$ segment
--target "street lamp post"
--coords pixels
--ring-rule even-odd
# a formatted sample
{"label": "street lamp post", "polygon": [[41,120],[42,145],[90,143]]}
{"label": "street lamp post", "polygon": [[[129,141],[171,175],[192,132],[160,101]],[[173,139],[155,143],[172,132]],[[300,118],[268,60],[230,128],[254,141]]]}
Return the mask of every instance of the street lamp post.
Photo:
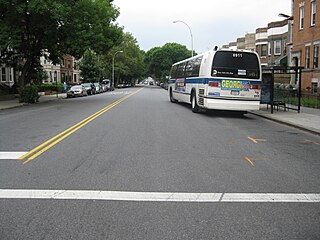
{"label": "street lamp post", "polygon": [[175,21],[173,21],[173,23],[177,23],[180,22],[184,24],[188,27],[190,34],[191,38],[191,42],[192,56],[193,58],[193,35],[191,29],[187,23],[183,21],[179,20]]}
{"label": "street lamp post", "polygon": [[122,50],[120,51],[115,52],[115,54],[113,56],[112,71],[112,87],[114,88],[115,73],[115,68],[114,70],[115,66],[115,57],[118,53],[122,53],[123,51]]}

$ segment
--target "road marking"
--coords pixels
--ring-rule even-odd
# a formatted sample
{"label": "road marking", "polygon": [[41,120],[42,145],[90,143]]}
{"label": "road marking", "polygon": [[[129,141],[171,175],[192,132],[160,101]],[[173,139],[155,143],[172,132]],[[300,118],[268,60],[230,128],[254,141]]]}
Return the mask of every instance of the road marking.
{"label": "road marking", "polygon": [[18,159],[22,156],[26,154],[28,152],[0,152],[0,158],[1,160],[8,159]]}
{"label": "road marking", "polygon": [[278,203],[282,202],[301,203],[320,203],[320,193],[192,193],[170,192],[140,192],[118,191],[101,191],[79,190],[40,190],[18,189],[0,189],[0,199],[39,199],[62,200],[93,200],[116,201],[128,201],[151,202],[195,202],[199,203],[225,202],[259,202]]}
{"label": "road marking", "polygon": [[243,158],[248,161],[251,165],[253,168],[254,166],[254,165],[252,161],[253,160],[248,157]]}
{"label": "road marking", "polygon": [[29,157],[29,158],[22,163],[25,164],[33,160],[40,155],[64,139],[72,134],[92,121],[98,117],[111,109],[127,99],[128,98],[144,89],[142,88],[118,100],[102,109],[69,128],[57,135],[38,146],[30,151],[19,158],[19,160],[23,160]]}
{"label": "road marking", "polygon": [[265,142],[268,140],[264,139],[256,139],[249,136],[248,135],[248,139],[257,144],[257,143],[261,142]]}

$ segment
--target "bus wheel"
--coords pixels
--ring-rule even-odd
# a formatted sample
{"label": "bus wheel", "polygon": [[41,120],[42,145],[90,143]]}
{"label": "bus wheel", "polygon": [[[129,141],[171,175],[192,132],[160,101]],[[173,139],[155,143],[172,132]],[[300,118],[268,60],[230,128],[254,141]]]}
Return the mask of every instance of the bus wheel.
{"label": "bus wheel", "polygon": [[192,112],[197,113],[201,112],[200,111],[200,109],[197,103],[196,99],[196,95],[193,91],[191,98],[191,102]]}
{"label": "bus wheel", "polygon": [[172,91],[171,87],[170,89],[170,101],[173,103],[177,103],[177,100],[173,98]]}

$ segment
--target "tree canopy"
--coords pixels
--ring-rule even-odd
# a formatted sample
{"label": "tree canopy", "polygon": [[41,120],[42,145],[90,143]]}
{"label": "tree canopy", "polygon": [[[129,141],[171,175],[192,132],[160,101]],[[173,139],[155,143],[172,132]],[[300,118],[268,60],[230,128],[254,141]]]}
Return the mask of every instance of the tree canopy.
{"label": "tree canopy", "polygon": [[91,50],[87,50],[84,54],[84,55],[80,62],[79,63],[79,67],[81,71],[80,74],[82,79],[86,82],[98,82],[102,72],[102,66],[100,63],[99,58],[96,53]]}
{"label": "tree canopy", "polygon": [[145,63],[147,67],[149,75],[150,75],[159,80],[164,80],[170,74],[170,70],[173,63],[183,60],[191,56],[191,51],[184,46],[177,43],[168,43],[161,47],[155,47],[149,50],[146,54],[145,59]]}
{"label": "tree canopy", "polygon": [[0,61],[13,65],[19,63],[22,65],[20,83],[21,86],[30,83],[35,73],[41,64],[39,62],[40,56],[44,56],[54,63],[59,63],[64,54],[69,54],[77,57],[81,57],[87,49],[91,49],[98,53],[102,53],[108,51],[114,46],[120,43],[122,39],[122,29],[115,22],[119,14],[118,9],[108,0],[28,0],[24,1],[8,0],[1,0],[0,3]]}
{"label": "tree canopy", "polygon": [[116,84],[119,80],[126,83],[131,83],[133,80],[141,78],[146,76],[146,70],[144,62],[144,57],[145,53],[140,48],[138,44],[136,39],[129,33],[124,33],[121,43],[110,50],[107,55],[104,56],[104,62],[108,63],[105,68],[105,77],[110,76],[110,80],[112,77],[112,64],[114,58],[115,76],[115,80]]}

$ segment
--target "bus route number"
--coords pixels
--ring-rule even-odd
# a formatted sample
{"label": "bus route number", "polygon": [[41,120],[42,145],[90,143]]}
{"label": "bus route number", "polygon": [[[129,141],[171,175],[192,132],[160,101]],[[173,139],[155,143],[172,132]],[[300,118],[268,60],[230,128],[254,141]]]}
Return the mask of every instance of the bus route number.
{"label": "bus route number", "polygon": [[241,53],[233,53],[233,58],[242,58],[243,56],[243,54]]}

